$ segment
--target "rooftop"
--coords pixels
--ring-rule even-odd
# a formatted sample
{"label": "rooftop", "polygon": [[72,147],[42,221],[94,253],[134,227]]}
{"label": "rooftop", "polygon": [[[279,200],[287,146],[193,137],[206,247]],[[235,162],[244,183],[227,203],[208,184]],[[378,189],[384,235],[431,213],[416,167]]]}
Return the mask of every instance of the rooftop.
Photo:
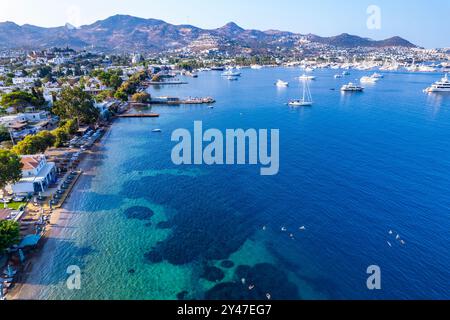
{"label": "rooftop", "polygon": [[37,168],[38,168],[43,156],[39,155],[35,155],[31,156],[24,156],[21,158],[21,162],[23,165],[22,171],[23,170],[33,170]]}

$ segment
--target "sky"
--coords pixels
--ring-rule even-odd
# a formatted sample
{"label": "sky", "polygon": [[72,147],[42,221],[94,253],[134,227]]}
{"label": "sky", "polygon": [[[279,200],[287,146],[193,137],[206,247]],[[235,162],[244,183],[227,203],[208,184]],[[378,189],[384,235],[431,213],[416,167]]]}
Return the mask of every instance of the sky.
{"label": "sky", "polygon": [[378,40],[398,35],[416,44],[427,48],[450,47],[449,27],[450,7],[450,0],[300,0],[0,0],[0,21],[12,21],[18,24],[30,24],[46,27],[61,26],[68,22],[76,26],[89,24],[116,14],[127,14],[144,18],[161,19],[174,24],[189,24],[204,28],[219,28],[231,20],[244,28],[261,30],[274,29],[305,34],[312,33],[322,36],[332,36],[342,33],[349,33]]}

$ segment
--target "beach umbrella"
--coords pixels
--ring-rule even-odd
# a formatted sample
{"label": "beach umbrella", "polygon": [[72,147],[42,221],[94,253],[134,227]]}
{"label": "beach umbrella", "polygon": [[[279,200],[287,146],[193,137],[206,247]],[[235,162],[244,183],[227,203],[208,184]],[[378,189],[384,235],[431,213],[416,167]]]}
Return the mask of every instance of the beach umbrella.
{"label": "beach umbrella", "polygon": [[6,270],[6,274],[8,278],[12,278],[14,277],[16,273],[14,269],[13,269],[11,265],[8,265]]}
{"label": "beach umbrella", "polygon": [[22,264],[25,260],[25,256],[22,249],[19,249],[18,251],[20,260]]}

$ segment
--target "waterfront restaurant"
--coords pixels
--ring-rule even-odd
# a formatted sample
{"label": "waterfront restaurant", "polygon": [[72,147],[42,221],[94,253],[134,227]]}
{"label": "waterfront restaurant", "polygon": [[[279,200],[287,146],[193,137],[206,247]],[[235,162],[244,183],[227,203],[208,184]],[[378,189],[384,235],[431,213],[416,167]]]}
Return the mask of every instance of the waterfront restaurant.
{"label": "waterfront restaurant", "polygon": [[21,156],[21,163],[23,164],[22,173],[22,179],[17,183],[11,186],[12,192],[16,194],[26,194],[44,192],[48,189],[51,184],[56,182],[57,174],[55,163],[47,162],[46,157],[42,155]]}

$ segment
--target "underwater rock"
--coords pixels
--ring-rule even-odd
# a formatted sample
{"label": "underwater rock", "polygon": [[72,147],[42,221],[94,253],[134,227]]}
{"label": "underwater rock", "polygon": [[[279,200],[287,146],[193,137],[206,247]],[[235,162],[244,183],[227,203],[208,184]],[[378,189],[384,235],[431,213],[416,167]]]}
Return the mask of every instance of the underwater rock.
{"label": "underwater rock", "polygon": [[235,265],[233,261],[229,260],[225,260],[221,262],[221,267],[222,267],[226,269],[230,269],[234,267]]}
{"label": "underwater rock", "polygon": [[220,269],[215,267],[206,267],[201,277],[211,282],[217,282],[223,280],[223,279],[225,276],[224,272]]}
{"label": "underwater rock", "polygon": [[181,301],[186,300],[187,300],[188,293],[187,291],[183,291],[177,294],[177,299]]}
{"label": "underwater rock", "polygon": [[172,228],[172,224],[170,222],[166,221],[162,221],[157,224],[157,228],[160,229],[168,229]]}
{"label": "underwater rock", "polygon": [[[299,299],[299,295],[297,287],[289,281],[288,277],[275,266],[270,264],[258,264],[253,267],[245,266],[240,266],[236,269],[235,278],[238,279],[235,283],[222,283],[214,287],[205,294],[206,300],[267,300],[268,293],[272,299],[279,300],[294,300]],[[245,279],[245,283],[241,282],[241,279]]]}
{"label": "underwater rock", "polygon": [[154,212],[150,209],[145,207],[139,206],[134,206],[136,207],[131,207],[124,211],[125,214],[128,219],[146,220],[150,220],[154,214]]}
{"label": "underwater rock", "polygon": [[144,255],[146,260],[152,263],[159,263],[163,261],[164,259],[163,255],[162,254],[159,250],[155,249],[149,252]]}

